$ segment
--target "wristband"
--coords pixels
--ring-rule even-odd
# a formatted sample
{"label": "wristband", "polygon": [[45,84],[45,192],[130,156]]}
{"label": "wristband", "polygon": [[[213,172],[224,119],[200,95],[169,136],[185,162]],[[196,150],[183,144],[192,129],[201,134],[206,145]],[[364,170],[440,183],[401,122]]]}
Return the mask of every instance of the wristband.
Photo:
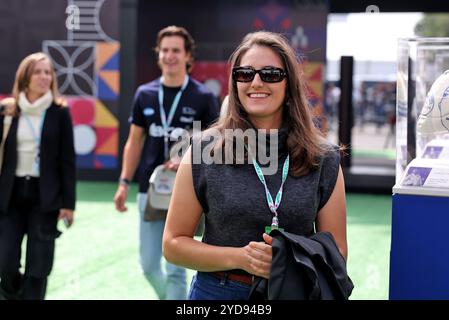
{"label": "wristband", "polygon": [[128,187],[130,184],[130,180],[129,180],[125,178],[120,178],[119,180],[119,184],[122,185],[123,185]]}

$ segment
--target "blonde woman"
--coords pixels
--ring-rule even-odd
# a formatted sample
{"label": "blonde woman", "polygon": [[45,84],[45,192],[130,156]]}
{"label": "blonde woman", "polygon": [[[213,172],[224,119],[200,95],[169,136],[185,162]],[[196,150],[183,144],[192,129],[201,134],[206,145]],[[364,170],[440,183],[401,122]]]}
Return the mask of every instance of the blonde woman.
{"label": "blonde woman", "polygon": [[[60,102],[54,68],[48,56],[41,52],[28,55],[20,64],[16,73],[12,96],[17,103],[11,112],[11,101],[7,102],[9,114],[15,114],[5,140],[4,156],[0,179],[0,294],[5,299],[32,299],[40,300],[45,298],[47,279],[53,266],[55,239],[61,234],[57,229],[57,219],[64,219],[68,224],[72,224],[75,205],[75,158],[72,123],[69,110]],[[20,266],[22,241],[27,234],[25,270],[23,275],[19,272]],[[3,132],[4,115],[0,114],[0,136]]]}

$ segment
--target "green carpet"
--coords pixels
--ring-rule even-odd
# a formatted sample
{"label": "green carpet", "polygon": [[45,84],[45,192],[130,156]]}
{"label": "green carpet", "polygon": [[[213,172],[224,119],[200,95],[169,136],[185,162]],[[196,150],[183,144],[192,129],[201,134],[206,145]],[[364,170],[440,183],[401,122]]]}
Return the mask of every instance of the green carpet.
{"label": "green carpet", "polygon": [[[116,184],[92,182],[79,182],[78,187],[76,221],[68,231],[61,222],[58,228],[64,233],[57,241],[54,269],[49,279],[47,299],[131,299],[135,300],[157,299],[156,295],[141,273],[138,261],[138,218],[135,199],[137,186],[133,185],[128,204],[128,212],[122,214],[115,211],[113,200]],[[349,250],[348,271],[355,285],[351,299],[388,299],[388,286],[391,208],[391,196],[350,194],[347,196],[348,228],[348,244]],[[188,283],[195,272],[188,270]]]}
{"label": "green carpet", "polygon": [[355,286],[351,299],[388,299],[389,269],[389,260],[391,229],[391,196],[381,195],[373,195],[347,194],[347,224],[348,246],[348,272]]}
{"label": "green carpet", "polygon": [[355,158],[359,157],[362,158],[376,158],[385,159],[396,160],[396,150],[394,149],[373,150],[370,149],[354,149],[352,152],[352,156]]}

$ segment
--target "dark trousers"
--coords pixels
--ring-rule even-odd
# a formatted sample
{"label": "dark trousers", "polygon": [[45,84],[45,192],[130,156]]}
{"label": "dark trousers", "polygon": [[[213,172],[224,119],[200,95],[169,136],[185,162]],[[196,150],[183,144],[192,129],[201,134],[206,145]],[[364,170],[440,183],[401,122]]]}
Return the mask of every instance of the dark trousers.
{"label": "dark trousers", "polygon": [[[0,288],[5,298],[12,298],[40,300],[45,298],[47,278],[51,271],[53,265],[55,244],[55,240],[60,234],[57,228],[58,211],[44,212],[40,211],[39,190],[39,179],[30,177],[15,177],[13,194],[7,214],[0,216]],[[19,272],[22,252],[22,244],[25,234],[27,235],[25,270],[24,276]]]}

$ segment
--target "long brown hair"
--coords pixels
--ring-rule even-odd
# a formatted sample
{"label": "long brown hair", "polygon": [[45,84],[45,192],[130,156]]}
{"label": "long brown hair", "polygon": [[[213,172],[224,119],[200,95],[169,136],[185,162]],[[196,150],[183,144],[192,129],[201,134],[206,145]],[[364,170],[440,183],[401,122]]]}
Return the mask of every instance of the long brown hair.
{"label": "long brown hair", "polygon": [[[246,35],[242,42],[230,57],[230,64],[231,68],[239,66],[242,57],[252,46],[262,46],[270,48],[280,57],[287,75],[287,86],[283,110],[283,125],[288,128],[287,148],[291,158],[290,173],[294,176],[303,176],[318,167],[321,156],[328,150],[330,146],[313,123],[309,104],[306,97],[306,88],[303,74],[299,64],[300,62],[293,48],[289,45],[288,40],[279,34],[265,31],[260,31]],[[225,129],[240,129],[245,130],[253,127],[245,110],[238,97],[237,84],[229,76],[229,100],[226,115],[220,118],[214,127],[223,133]]]}
{"label": "long brown hair", "polygon": [[31,77],[33,73],[36,63],[43,60],[48,60],[50,63],[52,78],[50,89],[52,92],[54,102],[60,105],[65,104],[63,100],[59,96],[57,79],[56,74],[54,70],[54,66],[50,59],[45,53],[41,52],[37,52],[29,55],[22,60],[16,72],[15,81],[13,87],[12,96],[18,101],[20,91],[26,92],[30,82]]}

